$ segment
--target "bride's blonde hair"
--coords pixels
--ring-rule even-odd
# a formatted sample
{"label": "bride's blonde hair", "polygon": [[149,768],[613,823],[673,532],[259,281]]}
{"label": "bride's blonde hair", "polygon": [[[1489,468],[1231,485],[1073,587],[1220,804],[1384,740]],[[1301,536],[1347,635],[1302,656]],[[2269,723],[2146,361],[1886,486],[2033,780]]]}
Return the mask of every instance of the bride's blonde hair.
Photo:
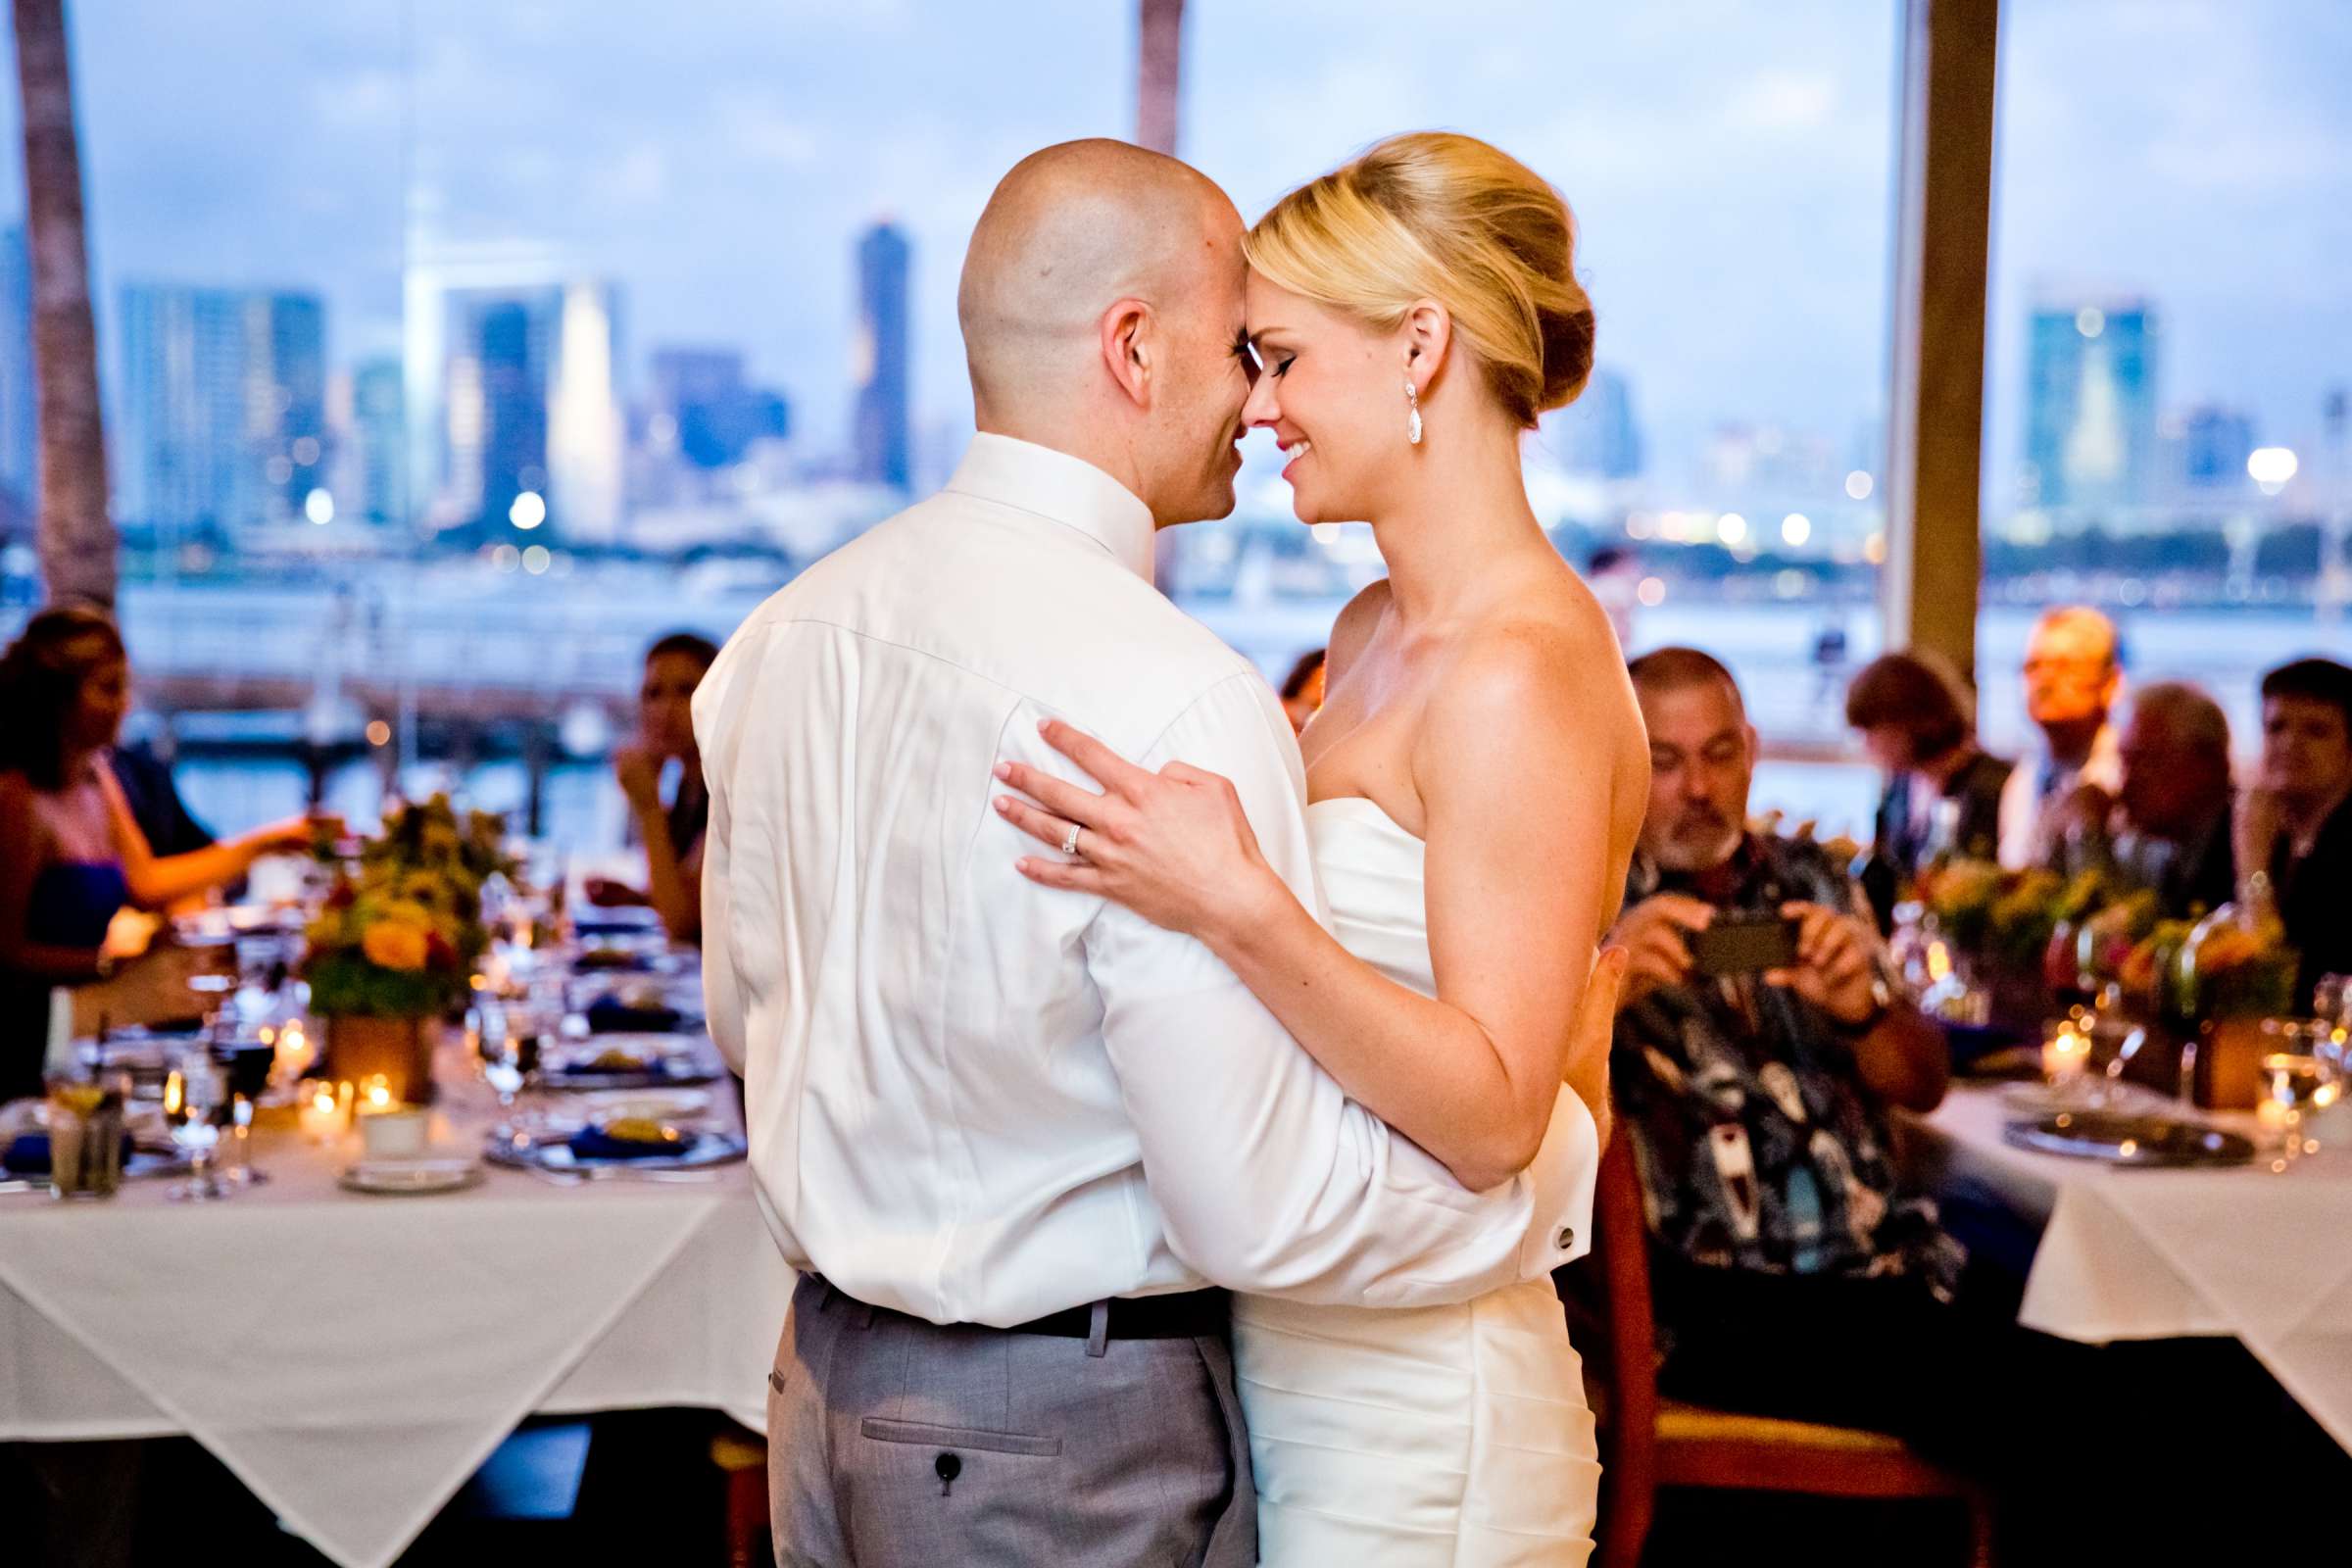
{"label": "bride's blonde hair", "polygon": [[1244,239],[1250,265],[1279,286],[1358,318],[1378,330],[1394,330],[1417,299],[1436,299],[1450,312],[1453,330],[1477,360],[1503,410],[1521,425],[1533,426],[1541,413],[1566,405],[1582,391],[1592,367],[1593,316],[1589,298],[1574,274],[1575,221],[1562,196],[1531,170],[1486,142],[1454,132],[1414,132],[1387,138],[1348,164],[1295,190],[1274,205]]}

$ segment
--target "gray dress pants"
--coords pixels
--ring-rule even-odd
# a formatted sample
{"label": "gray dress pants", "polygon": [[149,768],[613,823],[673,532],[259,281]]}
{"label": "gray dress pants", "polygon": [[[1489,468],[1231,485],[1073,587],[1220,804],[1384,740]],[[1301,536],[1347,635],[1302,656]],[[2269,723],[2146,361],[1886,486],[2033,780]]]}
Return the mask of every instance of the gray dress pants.
{"label": "gray dress pants", "polygon": [[1088,1340],[958,1326],[940,1327],[859,1304],[810,1276],[799,1284],[769,1380],[770,1497],[778,1568],[1248,1568],[1256,1561],[1255,1499],[1228,1344],[1222,1338],[1110,1339],[1093,1354]]}

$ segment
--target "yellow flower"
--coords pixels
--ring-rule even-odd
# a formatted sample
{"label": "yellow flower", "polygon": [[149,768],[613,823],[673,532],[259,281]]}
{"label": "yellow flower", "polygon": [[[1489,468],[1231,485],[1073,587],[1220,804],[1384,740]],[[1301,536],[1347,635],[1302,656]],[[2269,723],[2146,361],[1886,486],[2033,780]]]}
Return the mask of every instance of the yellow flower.
{"label": "yellow flower", "polygon": [[402,920],[385,919],[370,925],[363,936],[362,947],[367,958],[382,967],[396,970],[415,971],[424,967],[427,955],[427,931],[420,925]]}

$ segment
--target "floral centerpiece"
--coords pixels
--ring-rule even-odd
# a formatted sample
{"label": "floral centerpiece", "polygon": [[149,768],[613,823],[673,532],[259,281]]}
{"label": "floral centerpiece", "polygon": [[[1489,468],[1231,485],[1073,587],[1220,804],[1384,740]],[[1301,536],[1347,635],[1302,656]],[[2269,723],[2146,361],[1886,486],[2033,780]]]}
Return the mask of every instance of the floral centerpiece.
{"label": "floral centerpiece", "polygon": [[355,1081],[380,1071],[396,1099],[425,1099],[430,1044],[425,1022],[460,1005],[469,992],[473,966],[489,944],[481,910],[483,886],[493,875],[509,871],[503,819],[489,812],[459,813],[444,795],[426,801],[399,806],[387,815],[380,834],[365,841],[356,858],[342,862],[320,909],[306,931],[308,947],[301,973],[310,985],[312,1011],[328,1019],[329,1053],[335,1074]]}
{"label": "floral centerpiece", "polygon": [[2183,1089],[2202,1106],[2241,1108],[2254,1103],[2262,1020],[2291,1012],[2298,956],[2285,943],[2283,930],[2264,896],[2242,899],[2197,920],[2164,920],[2153,923],[2122,962],[2118,974],[2127,992],[2184,1044]]}
{"label": "floral centerpiece", "polygon": [[2046,869],[2010,870],[1984,859],[1954,858],[1933,864],[1921,874],[1915,894],[1935,929],[1966,961],[1970,982],[1990,995],[1995,1014],[2014,1026],[2036,1022],[2049,1004],[2049,991],[2077,985],[2080,934],[2096,915],[2119,900],[2119,891],[2104,874],[2090,869],[2068,876]]}

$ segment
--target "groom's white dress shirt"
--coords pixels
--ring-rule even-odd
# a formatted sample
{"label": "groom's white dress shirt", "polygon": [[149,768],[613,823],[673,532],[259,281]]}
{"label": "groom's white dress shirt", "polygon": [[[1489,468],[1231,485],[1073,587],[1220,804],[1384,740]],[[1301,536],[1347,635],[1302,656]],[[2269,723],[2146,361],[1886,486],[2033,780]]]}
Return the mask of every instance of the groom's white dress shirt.
{"label": "groom's white dress shirt", "polygon": [[1532,1172],[1485,1195],[1463,1192],[1434,1160],[1351,1102],[1205,948],[1100,900],[1029,884],[1013,860],[1043,850],[995,813],[993,764],[1008,756],[1081,776],[1041,742],[1038,720],[1059,715],[1148,768],[1182,760],[1233,779],[1270,863],[1319,914],[1298,755],[1281,707],[1258,671],[1152,588],[1153,522],[1143,503],[1101,469],[1046,448],[982,433],[946,488],[815,564],[748,618],[700,686],[693,708],[711,802],[703,874],[709,1013],[717,1044],[744,1075],[758,1196],[787,1258],[858,1299],[940,1322],[1012,1324],[1094,1299],[1219,1285],[1331,1302],[1388,1305],[1454,1300],[1545,1271],[1584,1249],[1592,1171],[1555,1137]]}

